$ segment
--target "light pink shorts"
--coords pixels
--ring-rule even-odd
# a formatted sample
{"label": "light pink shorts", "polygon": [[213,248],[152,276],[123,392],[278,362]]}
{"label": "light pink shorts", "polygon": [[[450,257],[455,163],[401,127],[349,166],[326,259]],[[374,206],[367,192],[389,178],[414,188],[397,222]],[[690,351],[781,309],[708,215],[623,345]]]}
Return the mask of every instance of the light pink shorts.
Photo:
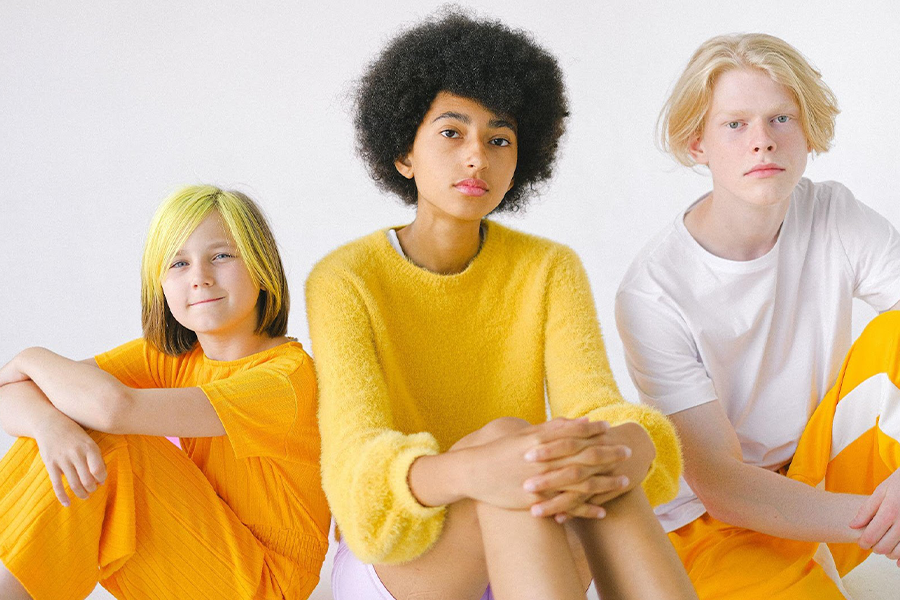
{"label": "light pink shorts", "polygon": [[[395,600],[380,580],[373,565],[362,563],[341,540],[335,556],[332,572],[332,592],[335,600]],[[494,600],[489,586],[480,600]]]}

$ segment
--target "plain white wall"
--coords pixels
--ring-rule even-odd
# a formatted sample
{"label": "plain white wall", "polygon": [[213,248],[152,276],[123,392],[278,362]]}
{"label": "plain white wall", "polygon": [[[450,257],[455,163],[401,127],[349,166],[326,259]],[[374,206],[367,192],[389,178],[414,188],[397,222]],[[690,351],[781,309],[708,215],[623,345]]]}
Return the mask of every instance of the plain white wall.
{"label": "plain white wall", "polygon": [[[289,332],[307,343],[302,284],[313,263],[334,247],[381,227],[409,222],[412,212],[376,190],[354,152],[348,93],[370,59],[399,28],[431,13],[441,3],[384,1],[350,3],[202,1],[137,3],[109,0],[75,3],[11,0],[0,5],[0,362],[27,345],[44,345],[70,357],[84,358],[139,336],[139,263],[143,236],[156,204],[183,183],[209,182],[240,188],[258,199],[272,221],[283,252],[295,301]],[[836,93],[841,107],[834,150],[810,162],[808,177],[843,181],[864,201],[900,226],[898,194],[890,177],[900,163],[900,5],[889,0],[854,3],[833,1],[595,2],[511,0],[469,3],[480,13],[528,30],[558,58],[566,77],[572,111],[555,178],[524,215],[501,219],[515,227],[566,242],[580,253],[589,272],[614,371],[626,397],[634,398],[613,319],[613,296],[626,267],[648,238],[709,187],[709,178],[678,166],[654,147],[655,120],[667,93],[696,46],[711,35],[757,30],[781,36],[809,56]],[[12,443],[0,433],[0,452]],[[862,310],[857,325],[873,314]]]}

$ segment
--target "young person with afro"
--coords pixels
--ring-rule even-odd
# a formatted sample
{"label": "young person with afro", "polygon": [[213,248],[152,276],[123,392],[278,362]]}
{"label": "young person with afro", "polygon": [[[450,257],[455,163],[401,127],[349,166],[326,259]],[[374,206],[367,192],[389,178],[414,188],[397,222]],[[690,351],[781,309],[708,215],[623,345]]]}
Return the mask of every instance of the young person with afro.
{"label": "young person with afro", "polygon": [[[522,31],[452,12],[413,27],[395,38],[371,64],[358,86],[355,121],[360,151],[378,185],[416,208],[414,221],[403,227],[382,229],[333,251],[316,265],[307,282],[307,307],[320,387],[323,484],[339,529],[340,543],[332,574],[336,600],[379,598],[583,598],[592,573],[604,598],[697,598],[650,506],[674,497],[681,468],[678,442],[670,423],[652,408],[624,403],[609,368],[586,274],[577,256],[566,246],[512,230],[486,218],[490,213],[521,210],[534,186],[550,178],[568,109],[561,74],[555,59]],[[555,419],[547,421],[545,398]]]}

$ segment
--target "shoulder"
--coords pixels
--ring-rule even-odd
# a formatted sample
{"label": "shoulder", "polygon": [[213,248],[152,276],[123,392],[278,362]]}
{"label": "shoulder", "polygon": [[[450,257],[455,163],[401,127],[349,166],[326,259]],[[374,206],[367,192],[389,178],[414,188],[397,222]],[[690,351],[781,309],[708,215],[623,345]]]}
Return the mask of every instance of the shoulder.
{"label": "shoulder", "polygon": [[[691,265],[695,263],[695,254],[683,237],[686,232],[680,232],[674,221],[659,231],[649,240],[634,258],[624,276],[617,291],[617,299],[624,294],[633,293],[656,293],[674,284],[678,284],[690,278]],[[683,218],[682,212],[675,219]]]}
{"label": "shoulder", "polygon": [[524,269],[532,269],[536,266],[543,265],[550,266],[561,263],[580,263],[578,256],[574,250],[564,244],[533,234],[523,232],[488,220],[488,236],[494,236],[494,247],[499,248],[498,254],[515,263]]}
{"label": "shoulder", "polygon": [[796,187],[792,199],[794,211],[798,219],[810,221],[814,224],[823,223],[837,224],[841,217],[849,211],[856,211],[861,204],[847,187],[840,182],[830,181],[814,182],[806,178],[802,178]]}
{"label": "shoulder", "polygon": [[95,360],[101,367],[139,363],[145,363],[150,365],[171,364],[177,365],[184,361],[189,360],[196,355],[202,354],[197,346],[187,352],[177,356],[168,355],[144,338],[137,338],[96,356]]}
{"label": "shoulder", "polygon": [[387,229],[380,229],[370,234],[345,244],[332,251],[317,262],[314,266],[307,281],[307,285],[321,277],[337,274],[348,274],[372,268],[373,263],[378,264],[384,261],[383,254],[388,250],[392,250],[386,235]]}
{"label": "shoulder", "polygon": [[836,181],[813,182],[803,177],[798,184],[793,198],[795,215],[800,227],[808,227],[811,231],[826,235],[838,235],[843,241],[861,236],[876,235],[882,232],[887,222],[883,216],[856,198],[846,186]]}

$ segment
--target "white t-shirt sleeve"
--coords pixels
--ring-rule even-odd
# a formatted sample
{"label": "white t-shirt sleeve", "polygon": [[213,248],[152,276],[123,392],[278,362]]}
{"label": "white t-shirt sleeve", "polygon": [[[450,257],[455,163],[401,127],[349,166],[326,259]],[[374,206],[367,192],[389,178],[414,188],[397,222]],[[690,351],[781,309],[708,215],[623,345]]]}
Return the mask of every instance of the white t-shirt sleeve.
{"label": "white t-shirt sleeve", "polygon": [[880,312],[890,309],[900,300],[900,234],[888,220],[864,204],[855,199],[846,187],[836,184],[834,193],[840,195],[836,204],[835,217],[838,234],[854,278],[854,297],[860,298]]}
{"label": "white t-shirt sleeve", "polygon": [[682,318],[674,308],[667,305],[665,297],[653,298],[640,292],[623,289],[617,295],[615,308],[617,328],[624,347],[627,366],[631,377],[639,393],[641,401],[656,407],[665,414],[671,414],[718,399],[715,388],[703,363],[694,340]]}

